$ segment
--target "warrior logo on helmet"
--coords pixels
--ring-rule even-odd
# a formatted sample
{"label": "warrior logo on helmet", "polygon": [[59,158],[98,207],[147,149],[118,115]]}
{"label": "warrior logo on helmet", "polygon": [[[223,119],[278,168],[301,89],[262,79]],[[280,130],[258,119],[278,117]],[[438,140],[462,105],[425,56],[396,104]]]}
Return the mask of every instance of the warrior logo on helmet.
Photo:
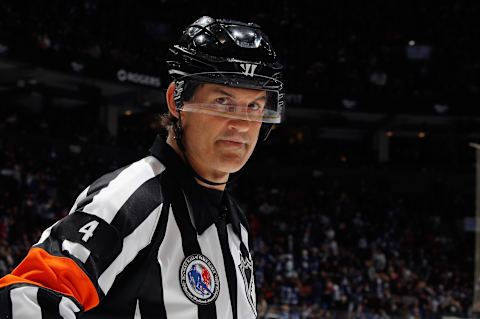
{"label": "warrior logo on helmet", "polygon": [[253,77],[255,73],[255,69],[257,68],[257,65],[253,64],[245,63],[243,63],[239,65],[243,70],[244,71],[243,74]]}

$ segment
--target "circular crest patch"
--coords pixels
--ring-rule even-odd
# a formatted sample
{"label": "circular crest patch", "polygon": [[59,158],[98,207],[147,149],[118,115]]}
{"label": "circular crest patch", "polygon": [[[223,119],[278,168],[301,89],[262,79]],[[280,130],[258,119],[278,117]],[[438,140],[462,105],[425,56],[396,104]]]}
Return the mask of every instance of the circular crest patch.
{"label": "circular crest patch", "polygon": [[183,260],[180,270],[180,281],[183,291],[187,297],[189,299],[193,302],[200,305],[206,305],[215,301],[219,295],[220,287],[220,283],[218,274],[213,264],[206,256],[199,254],[192,254]]}

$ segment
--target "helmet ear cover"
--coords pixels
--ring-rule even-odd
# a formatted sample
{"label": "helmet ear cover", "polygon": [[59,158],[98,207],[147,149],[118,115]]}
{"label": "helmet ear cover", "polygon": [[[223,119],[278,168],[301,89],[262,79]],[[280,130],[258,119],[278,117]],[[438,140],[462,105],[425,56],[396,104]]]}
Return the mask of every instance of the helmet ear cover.
{"label": "helmet ear cover", "polygon": [[192,99],[194,95],[196,90],[201,84],[200,82],[192,80],[184,80],[180,81],[176,80],[175,82],[174,80],[175,85],[174,96],[175,105],[177,110],[181,110],[183,105],[183,101],[188,101]]}

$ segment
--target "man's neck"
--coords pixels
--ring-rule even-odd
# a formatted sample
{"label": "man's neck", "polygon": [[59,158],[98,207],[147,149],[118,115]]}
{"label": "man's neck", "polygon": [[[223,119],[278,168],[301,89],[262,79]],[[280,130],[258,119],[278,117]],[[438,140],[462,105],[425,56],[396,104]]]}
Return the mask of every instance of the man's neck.
{"label": "man's neck", "polygon": [[[194,171],[203,178],[216,183],[223,183],[228,180],[228,176],[214,176],[218,175],[213,172],[207,172],[201,169],[197,166],[195,161],[189,158],[188,159],[188,163],[185,164],[192,166],[191,167]],[[181,151],[176,141],[170,133],[167,138],[167,144],[171,146],[175,151],[180,158],[185,162],[185,157],[187,154]],[[195,179],[198,184],[204,187],[217,190],[224,191],[225,188],[225,184],[217,185],[211,185],[204,182],[194,176]]]}

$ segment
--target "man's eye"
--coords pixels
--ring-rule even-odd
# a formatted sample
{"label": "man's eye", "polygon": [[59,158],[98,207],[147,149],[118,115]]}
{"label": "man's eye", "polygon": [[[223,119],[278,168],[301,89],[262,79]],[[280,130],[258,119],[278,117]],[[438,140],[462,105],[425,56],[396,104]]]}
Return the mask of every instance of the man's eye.
{"label": "man's eye", "polygon": [[251,111],[257,111],[261,109],[261,106],[257,103],[251,103],[248,105],[248,109]]}
{"label": "man's eye", "polygon": [[220,98],[216,98],[215,101],[216,104],[224,105],[228,105],[232,104],[229,98],[223,97],[218,97]]}

